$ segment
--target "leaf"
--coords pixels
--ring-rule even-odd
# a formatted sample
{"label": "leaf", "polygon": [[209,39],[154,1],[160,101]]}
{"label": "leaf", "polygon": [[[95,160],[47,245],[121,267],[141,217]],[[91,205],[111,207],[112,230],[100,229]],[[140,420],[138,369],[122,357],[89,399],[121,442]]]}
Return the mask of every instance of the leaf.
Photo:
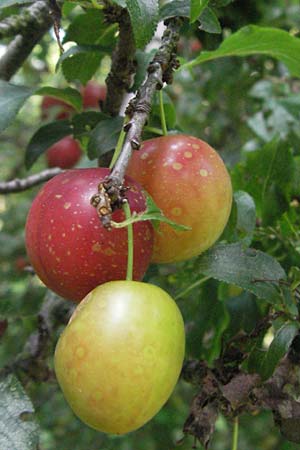
{"label": "leaf", "polygon": [[5,8],[9,6],[24,4],[33,3],[33,0],[1,0],[0,9]]}
{"label": "leaf", "polygon": [[211,8],[207,7],[208,8],[205,8],[201,15],[199,19],[200,23],[199,29],[200,29],[209,33],[217,34],[221,33],[222,30],[218,19],[215,13]]}
{"label": "leaf", "polygon": [[116,116],[118,117],[109,118],[101,121],[94,129],[91,134],[90,139],[88,146],[88,155],[90,159],[95,159],[115,148],[118,140],[119,135],[123,126],[124,118],[120,116]]}
{"label": "leaf", "polygon": [[65,120],[59,120],[45,125],[38,129],[38,130],[32,137],[26,149],[25,158],[25,164],[27,169],[31,168],[34,163],[38,158],[44,152],[55,143],[67,135],[71,135],[73,131],[69,121]]}
{"label": "leaf", "polygon": [[62,70],[64,76],[68,82],[79,80],[82,84],[86,84],[92,77],[95,73],[99,66],[103,56],[104,56],[106,49],[105,47],[96,45],[85,45],[83,46],[73,46],[62,55],[58,61],[58,65],[61,64]]}
{"label": "leaf", "polygon": [[214,51],[203,52],[195,59],[181,66],[181,70],[195,66],[204,62],[227,56],[246,56],[254,54],[261,54],[270,56],[279,60],[285,64],[293,76],[300,77],[300,39],[291,35],[286,31],[269,27],[261,27],[253,25],[249,25],[241,29],[224,40],[218,49]]}
{"label": "leaf", "polygon": [[[285,355],[289,349],[292,342],[295,336],[297,335],[299,327],[295,322],[287,322],[277,331],[267,351],[261,354],[261,356],[256,364],[252,362],[254,362],[251,353],[249,356],[249,360],[251,364],[249,364],[249,370],[253,371],[254,369],[261,376],[264,381],[271,377],[279,362]],[[253,351],[257,353],[257,348]]]}
{"label": "leaf", "polygon": [[104,16],[101,10],[90,9],[85,14],[81,14],[75,17],[68,28],[66,33],[63,39],[63,43],[71,41],[75,42],[79,45],[84,45],[95,44],[97,40],[101,37],[104,31],[107,26],[104,22]]}
{"label": "leaf", "polygon": [[226,330],[226,334],[230,333],[230,337],[235,335],[242,330],[249,334],[254,328],[257,324],[258,320],[262,318],[254,296],[250,292],[242,292],[240,295],[232,297],[227,297],[224,301],[227,310],[230,316],[230,323],[228,329]]}
{"label": "leaf", "polygon": [[120,6],[125,8],[126,6],[126,0],[112,0],[113,2],[114,3],[119,5]]}
{"label": "leaf", "polygon": [[256,225],[256,211],[255,204],[253,198],[246,192],[242,191],[238,191],[234,193],[234,200],[237,206],[237,218],[236,229],[239,236],[239,240],[243,242],[245,245],[249,245],[251,243]]}
{"label": "leaf", "polygon": [[129,12],[134,35],[137,48],[144,48],[149,42],[153,36],[157,26],[159,17],[159,4],[158,0],[126,0],[126,4]]}
{"label": "leaf", "polygon": [[190,10],[190,0],[174,0],[163,5],[160,10],[160,20],[164,20],[168,18],[175,17],[177,16],[190,18],[191,15]]}
{"label": "leaf", "polygon": [[190,22],[193,23],[197,20],[203,11],[208,5],[210,1],[211,0],[190,0]]}
{"label": "leaf", "polygon": [[258,216],[261,217],[266,224],[271,224],[286,211],[289,206],[290,194],[293,184],[293,179],[295,167],[292,151],[287,142],[275,139],[258,150],[248,153],[245,161],[236,165],[232,173],[233,186],[247,191],[254,199],[257,209]]}
{"label": "leaf", "polygon": [[136,222],[150,220],[156,222],[163,222],[168,224],[176,230],[180,231],[184,231],[191,230],[191,228],[187,226],[178,224],[164,216],[163,212],[159,209],[153,200],[148,193],[145,193],[146,197],[146,210],[140,213],[133,213],[130,219],[125,220],[121,222],[112,222],[112,226],[116,228],[123,228],[127,226]]}
{"label": "leaf", "polygon": [[30,400],[26,394],[22,386],[14,375],[9,374],[8,376],[0,378],[0,415],[1,419],[0,424],[0,446],[1,450],[36,450],[39,440],[37,423],[34,421],[32,416],[34,412],[33,406]]}
{"label": "leaf", "polygon": [[286,275],[284,270],[278,262],[274,258],[267,254],[251,248],[244,249],[239,242],[234,244],[220,244],[213,247],[197,259],[197,267],[200,273],[225,282],[237,285],[261,298],[265,299],[272,304],[277,304],[282,301],[278,288],[278,281],[286,279]]}
{"label": "leaf", "polygon": [[233,196],[234,203],[233,204],[229,220],[222,236],[222,239],[226,240],[229,242],[242,242],[244,246],[249,246],[252,240],[254,232],[256,225],[256,211],[255,204],[253,199],[247,192],[241,191],[236,191]]}
{"label": "leaf", "polygon": [[201,296],[195,292],[191,298],[192,301],[185,305],[185,314],[187,322],[191,325],[187,336],[187,358],[203,358],[211,365],[214,360],[220,356],[220,352],[222,348],[223,339],[223,333],[229,325],[230,318],[225,306],[224,302],[218,300],[217,294],[215,290],[217,286],[207,283],[202,289]]}
{"label": "leaf", "polygon": [[73,129],[73,134],[76,139],[82,136],[90,133],[92,129],[96,127],[100,121],[107,119],[107,115],[101,112],[93,111],[86,111],[80,114],[76,114],[72,117],[71,121]]}
{"label": "leaf", "polygon": [[154,56],[156,51],[157,50],[153,49],[150,52],[146,52],[139,50],[136,51],[135,60],[136,58],[137,65],[137,69],[135,73],[134,80],[134,82],[130,89],[130,92],[136,92],[136,91],[141,85],[145,79],[147,72],[147,68]]}
{"label": "leaf", "polygon": [[7,128],[14,119],[20,109],[23,105],[26,100],[34,93],[34,89],[32,89],[22,86],[17,86],[2,80],[0,80],[0,132]]}
{"label": "leaf", "polygon": [[82,108],[82,98],[80,94],[76,89],[68,88],[64,89],[60,89],[52,87],[47,87],[39,88],[35,93],[35,95],[43,95],[41,96],[48,95],[60,99],[72,106],[79,112]]}

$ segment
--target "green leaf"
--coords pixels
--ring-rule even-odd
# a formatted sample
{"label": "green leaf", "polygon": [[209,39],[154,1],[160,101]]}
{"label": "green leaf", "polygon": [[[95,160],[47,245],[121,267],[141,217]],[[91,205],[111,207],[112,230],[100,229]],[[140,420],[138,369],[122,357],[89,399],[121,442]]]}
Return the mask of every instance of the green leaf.
{"label": "green leaf", "polygon": [[179,16],[180,17],[185,17],[190,18],[191,14],[190,9],[190,1],[188,0],[174,0],[163,5],[160,10],[160,20],[164,20],[168,18]]}
{"label": "green leaf", "polygon": [[254,232],[256,225],[256,211],[255,204],[253,199],[247,192],[241,191],[236,191],[233,196],[234,201],[232,207],[231,213],[228,222],[221,239],[225,240],[229,242],[242,242],[244,246],[249,246],[252,240]]}
{"label": "green leaf", "polygon": [[137,50],[136,53],[135,58],[137,62],[137,69],[134,78],[134,82],[131,88],[130,87],[130,92],[136,92],[136,91],[141,85],[145,79],[147,72],[147,68],[154,56],[156,51],[157,50],[153,49],[149,52],[145,52],[141,50]]}
{"label": "green leaf", "polygon": [[245,161],[236,165],[232,173],[232,179],[234,188],[238,187],[248,192],[254,198],[258,214],[266,224],[270,224],[274,222],[276,218],[280,217],[289,206],[290,194],[293,183],[293,178],[295,167],[292,151],[287,142],[275,139],[258,150],[248,153]]}
{"label": "green leaf", "polygon": [[235,335],[242,330],[249,334],[255,327],[259,319],[261,319],[261,315],[254,296],[250,292],[242,292],[240,295],[228,298],[228,295],[224,302],[230,316],[230,323],[226,334],[230,333],[230,337]]}
{"label": "green leaf", "polygon": [[7,128],[14,119],[20,109],[23,105],[26,100],[34,93],[34,89],[32,89],[22,86],[17,86],[2,80],[0,80],[0,132]]}
{"label": "green leaf", "polygon": [[200,23],[199,29],[200,29],[209,33],[217,34],[221,33],[222,30],[218,19],[215,13],[211,8],[207,7],[206,7],[202,13],[199,19]]}
{"label": "green leaf", "polygon": [[186,231],[191,229],[189,226],[181,225],[167,218],[163,213],[157,206],[153,200],[148,193],[145,193],[146,197],[146,210],[140,213],[133,212],[130,219],[125,220],[121,222],[112,222],[112,226],[116,228],[123,228],[127,226],[136,222],[150,220],[156,222],[163,222],[168,224],[176,230],[181,231]]}
{"label": "green leaf", "polygon": [[188,0],[174,0],[163,5],[160,10],[160,18],[161,20],[165,20],[165,19],[178,16],[190,18],[191,14],[190,7],[190,1]]}
{"label": "green leaf", "polygon": [[106,49],[105,47],[96,45],[85,45],[83,46],[73,46],[62,55],[58,61],[58,65],[61,64],[62,70],[64,76],[68,82],[75,81],[79,81],[83,84],[86,84],[92,77],[95,73],[98,68],[103,57],[105,53]]}
{"label": "green leaf", "polygon": [[134,35],[137,48],[144,48],[149,42],[153,36],[157,26],[159,17],[159,4],[158,0],[126,0],[126,4],[129,12]]}
{"label": "green leaf", "polygon": [[190,22],[193,23],[197,20],[203,11],[208,5],[210,1],[211,0],[190,0]]}
{"label": "green leaf", "polygon": [[197,267],[200,273],[228,283],[234,284],[256,295],[257,297],[266,299],[269,303],[276,304],[282,302],[278,286],[278,281],[286,279],[286,275],[284,270],[278,262],[274,258],[267,254],[251,248],[244,249],[240,243],[233,244],[220,244],[213,247],[197,259]]}
{"label": "green leaf", "polygon": [[93,111],[86,111],[80,114],[76,114],[72,117],[71,121],[73,129],[73,134],[75,138],[80,138],[81,136],[89,134],[98,124],[101,121],[105,120],[108,116],[101,112]]}
{"label": "green leaf", "polygon": [[115,148],[118,140],[119,135],[123,126],[124,118],[120,116],[116,116],[118,117],[109,118],[101,121],[94,129],[91,134],[90,139],[88,146],[88,155],[90,159],[95,159]]}
{"label": "green leaf", "polygon": [[112,2],[120,6],[125,8],[126,6],[126,0],[112,0]]}
{"label": "green leaf", "polygon": [[71,23],[64,37],[63,42],[64,43],[71,41],[75,42],[79,45],[84,45],[95,44],[102,35],[104,31],[107,26],[104,22],[104,16],[101,10],[90,9],[85,14],[81,14],[75,17]]}
{"label": "green leaf", "polygon": [[245,245],[249,245],[251,243],[256,225],[256,211],[255,204],[253,198],[246,192],[242,191],[238,191],[234,193],[234,200],[236,204],[237,208],[237,215],[236,230],[239,240],[243,242]]}
{"label": "green leaf", "polygon": [[1,450],[36,450],[39,440],[38,431],[38,425],[33,419],[34,408],[29,398],[26,394],[22,386],[14,375],[9,374],[8,376],[0,378],[0,415],[1,419],[0,424],[0,446]]}
{"label": "green leaf", "polygon": [[1,0],[0,9],[8,7],[8,6],[19,5],[31,3],[33,3],[33,0]]}
{"label": "green leaf", "polygon": [[58,141],[67,135],[71,135],[73,131],[69,121],[65,120],[57,120],[59,121],[52,122],[41,127],[32,137],[26,149],[25,158],[25,164],[27,169],[31,168],[34,163],[42,153],[43,153],[50,147]]}
{"label": "green leaf", "polygon": [[207,283],[202,289],[201,295],[194,293],[188,306],[186,304],[185,312],[187,323],[189,323],[191,328],[187,334],[187,358],[202,358],[206,360],[208,364],[212,364],[214,360],[220,356],[220,352],[222,348],[222,341],[223,333],[229,324],[230,318],[223,302],[218,300],[217,294],[213,285]]}
{"label": "green leaf", "polygon": [[[268,379],[273,373],[277,366],[279,362],[285,355],[287,353],[294,338],[298,332],[299,326],[294,322],[287,322],[277,331],[267,351],[262,354],[264,355],[260,358],[258,367],[256,367],[256,372],[260,374],[260,375],[264,381]],[[250,366],[249,369],[253,370],[253,366]]]}
{"label": "green leaf", "polygon": [[72,106],[73,106],[75,110],[80,111],[82,108],[82,98],[80,93],[75,89],[70,88],[60,89],[46,86],[35,91],[35,95],[43,95],[41,96],[48,95],[60,99]]}
{"label": "green leaf", "polygon": [[195,59],[181,66],[181,69],[195,66],[204,62],[228,56],[246,56],[254,54],[261,54],[276,58],[285,64],[293,76],[300,77],[300,39],[291,35],[286,31],[274,28],[262,27],[250,25],[241,29],[224,40],[218,49],[214,51],[203,52]]}

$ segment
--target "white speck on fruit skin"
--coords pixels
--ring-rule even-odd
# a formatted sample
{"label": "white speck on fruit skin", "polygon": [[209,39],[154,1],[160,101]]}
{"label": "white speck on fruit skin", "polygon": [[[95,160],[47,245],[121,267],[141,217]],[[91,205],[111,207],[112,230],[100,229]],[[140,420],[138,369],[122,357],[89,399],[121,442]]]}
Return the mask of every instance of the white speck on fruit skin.
{"label": "white speck on fruit skin", "polygon": [[207,177],[208,175],[208,171],[205,169],[200,169],[200,171],[199,172],[202,177]]}
{"label": "white speck on fruit skin", "polygon": [[182,167],[183,167],[181,163],[178,163],[176,162],[172,164],[173,169],[178,171],[182,169]]}
{"label": "white speck on fruit skin", "polygon": [[71,203],[70,202],[66,202],[64,205],[64,209],[69,209],[71,205]]}
{"label": "white speck on fruit skin", "polygon": [[200,147],[198,144],[192,144],[192,148],[197,149],[201,148]]}
{"label": "white speck on fruit skin", "polygon": [[192,158],[192,152],[187,151],[185,152],[184,153],[184,157],[189,159]]}

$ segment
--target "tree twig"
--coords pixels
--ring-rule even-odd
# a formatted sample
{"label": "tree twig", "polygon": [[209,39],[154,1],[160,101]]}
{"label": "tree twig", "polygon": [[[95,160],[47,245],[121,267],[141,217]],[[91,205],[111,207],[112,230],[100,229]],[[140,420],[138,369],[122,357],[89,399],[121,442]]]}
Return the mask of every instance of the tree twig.
{"label": "tree twig", "polygon": [[[0,79],[6,80],[8,81],[18,70],[36,45],[53,24],[53,20],[51,14],[52,9],[48,0],[37,0],[34,4],[25,10],[27,14],[23,13],[25,18],[29,11],[30,20],[24,22],[24,26],[20,26],[20,32],[9,44],[5,53],[0,60]],[[20,23],[22,23],[21,18],[20,19]]]}
{"label": "tree twig", "polygon": [[[179,36],[179,32],[182,22],[181,18],[172,18],[167,23],[167,27],[162,38],[162,43],[154,58],[148,67],[148,74],[145,81],[129,104],[126,113],[130,120],[125,126],[126,136],[122,150],[113,168],[111,173],[99,186],[99,192],[92,199],[92,204],[97,208],[98,214],[104,226],[109,227],[111,218],[111,212],[122,205],[124,198],[124,193],[123,182],[126,170],[133,151],[140,148],[142,132],[150,113],[152,100],[157,89],[161,89],[164,82],[171,83],[173,70],[179,66],[176,56],[176,49]],[[101,208],[97,207],[101,204]]]}
{"label": "tree twig", "polygon": [[52,169],[47,169],[39,173],[35,174],[23,179],[16,179],[9,181],[4,182],[0,182],[0,194],[4,194],[20,192],[31,188],[32,187],[42,183],[49,180],[63,171],[59,168],[50,168]]}
{"label": "tree twig", "polygon": [[129,89],[132,81],[131,77],[134,72],[135,43],[129,14],[127,10],[117,5],[107,5],[104,11],[105,16],[107,21],[112,22],[118,22],[119,26],[119,33],[118,42],[112,57],[111,69],[107,78],[106,77],[107,93],[103,109],[112,116],[116,116],[119,112],[123,99],[124,95]]}

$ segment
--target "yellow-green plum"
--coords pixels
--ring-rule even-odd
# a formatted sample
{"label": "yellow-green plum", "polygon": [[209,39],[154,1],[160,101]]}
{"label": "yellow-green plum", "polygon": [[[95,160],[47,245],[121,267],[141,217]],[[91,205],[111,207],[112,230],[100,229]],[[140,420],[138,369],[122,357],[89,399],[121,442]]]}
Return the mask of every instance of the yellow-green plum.
{"label": "yellow-green plum", "polygon": [[185,343],[184,324],[180,311],[172,298],[160,288],[150,284],[134,281],[112,281],[99,286],[89,293],[77,307],[67,326],[59,339],[55,353],[55,369],[57,378],[66,399],[74,412],[80,419],[91,427],[107,433],[124,434],[139,428],[153,417],[165,403],[171,394],[178,379],[183,362]]}
{"label": "yellow-green plum", "polygon": [[215,150],[205,142],[195,137],[184,135],[170,135],[148,140],[143,143],[140,150],[134,152],[128,167],[127,173],[139,182],[152,197],[157,205],[167,217],[178,223],[191,227],[191,231],[179,231],[175,230],[165,223],[161,223],[155,234],[154,249],[152,261],[158,263],[170,263],[188,259],[201,253],[214,244],[221,234],[228,220],[231,208],[232,198],[232,190],[230,177],[221,158]]}

